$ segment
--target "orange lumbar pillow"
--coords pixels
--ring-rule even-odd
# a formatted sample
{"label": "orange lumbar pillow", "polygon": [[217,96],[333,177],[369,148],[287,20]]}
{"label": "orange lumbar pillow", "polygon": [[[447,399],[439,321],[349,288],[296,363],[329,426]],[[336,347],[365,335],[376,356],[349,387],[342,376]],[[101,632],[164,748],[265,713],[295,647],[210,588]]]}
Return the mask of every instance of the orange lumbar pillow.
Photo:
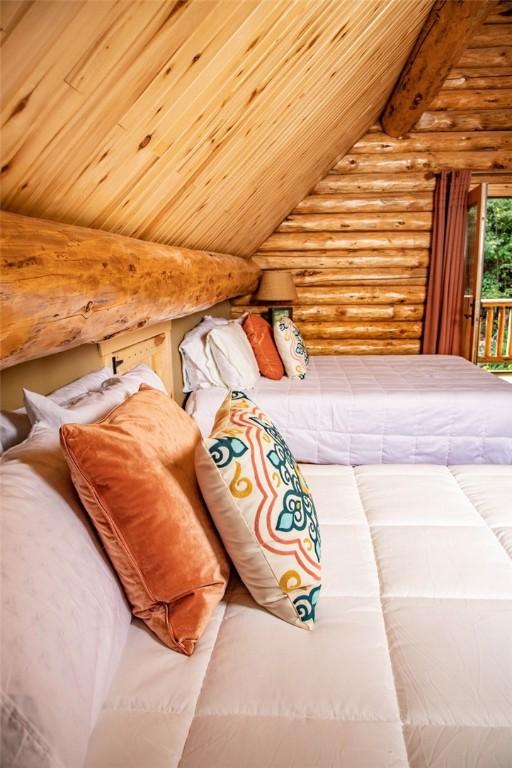
{"label": "orange lumbar pillow", "polygon": [[284,369],[283,364],[275,343],[271,326],[265,319],[255,314],[249,314],[243,324],[243,329],[246,333],[256,358],[260,371],[263,376],[271,379],[278,380],[282,378],[284,374]]}
{"label": "orange lumbar pillow", "polygon": [[60,428],[61,441],[74,484],[116,570],[132,605],[133,613],[144,621],[167,646],[191,655],[227,585],[229,567],[222,547],[199,493],[194,468],[194,451],[200,440],[200,433],[194,421],[166,395],[143,385],[138,392],[112,411],[99,423],[90,425],[66,424]]}

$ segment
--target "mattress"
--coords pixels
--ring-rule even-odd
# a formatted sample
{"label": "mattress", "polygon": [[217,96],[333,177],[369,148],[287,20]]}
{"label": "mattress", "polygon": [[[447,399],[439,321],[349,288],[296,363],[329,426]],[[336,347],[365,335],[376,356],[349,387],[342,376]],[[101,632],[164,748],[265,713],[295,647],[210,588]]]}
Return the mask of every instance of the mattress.
{"label": "mattress", "polygon": [[[305,380],[284,378],[277,382],[262,378],[255,388],[246,392],[275,422],[297,460],[308,463],[356,465],[386,463],[431,463],[443,465],[469,463],[512,464],[512,385],[460,358],[452,356],[422,355],[418,356],[352,356],[314,357]],[[216,412],[226,393],[225,389],[211,388],[191,393],[185,407],[195,419],[204,435],[209,434]]]}
{"label": "mattress", "polygon": [[323,537],[323,584],[315,630],[307,633],[280,620],[257,606],[240,583],[234,582],[191,659],[169,651],[135,621],[120,669],[90,742],[86,768],[346,768],[511,768],[512,752],[512,468],[500,466],[385,466],[365,467],[303,466],[316,501]]}

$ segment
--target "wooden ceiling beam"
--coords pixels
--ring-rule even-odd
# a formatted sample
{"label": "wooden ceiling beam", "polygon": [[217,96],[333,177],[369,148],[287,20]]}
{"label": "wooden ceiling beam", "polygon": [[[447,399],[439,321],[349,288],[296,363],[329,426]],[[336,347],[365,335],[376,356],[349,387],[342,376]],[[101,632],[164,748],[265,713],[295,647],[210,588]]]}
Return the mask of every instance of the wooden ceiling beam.
{"label": "wooden ceiling beam", "polygon": [[32,218],[0,211],[1,284],[0,368],[58,352],[90,342],[98,342],[124,331],[151,325],[207,308],[223,300],[255,290],[261,269],[252,261],[234,256],[156,244],[97,230]]}
{"label": "wooden ceiling beam", "polygon": [[480,0],[436,0],[425,24],[384,110],[381,118],[383,127],[387,134],[394,137],[404,136],[414,126],[439,92],[452,66],[456,64],[475,29],[483,22],[489,9],[487,3]]}

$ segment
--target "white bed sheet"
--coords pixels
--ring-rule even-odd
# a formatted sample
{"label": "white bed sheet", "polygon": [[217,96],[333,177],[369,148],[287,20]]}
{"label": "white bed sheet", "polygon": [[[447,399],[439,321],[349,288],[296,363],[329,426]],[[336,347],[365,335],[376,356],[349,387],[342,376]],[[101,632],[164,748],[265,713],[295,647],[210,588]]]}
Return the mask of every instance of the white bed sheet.
{"label": "white bed sheet", "polygon": [[[297,460],[307,463],[357,465],[385,463],[429,463],[438,464],[481,463],[512,464],[512,386],[460,357],[423,355],[419,356],[347,356],[313,357],[305,380],[284,378],[276,382],[262,377],[256,387],[246,392],[275,422]],[[224,389],[212,388],[191,393],[186,404],[187,411],[194,417],[204,436],[209,434],[217,410],[226,394]]]}
{"label": "white bed sheet", "polygon": [[124,657],[90,744],[86,768],[403,768],[510,768],[512,761],[512,467],[495,466],[386,466],[364,467],[302,466],[315,499],[323,538],[323,584],[315,630],[308,634],[260,609],[238,582],[221,604],[191,659],[171,652],[135,621]]}

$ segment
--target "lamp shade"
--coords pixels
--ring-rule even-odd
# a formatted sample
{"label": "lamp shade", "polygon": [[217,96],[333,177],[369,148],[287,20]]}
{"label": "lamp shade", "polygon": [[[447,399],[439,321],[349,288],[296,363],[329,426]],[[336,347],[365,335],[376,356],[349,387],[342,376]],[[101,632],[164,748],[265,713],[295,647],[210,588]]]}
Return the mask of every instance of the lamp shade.
{"label": "lamp shade", "polygon": [[292,274],[288,271],[280,270],[269,270],[263,272],[258,290],[257,297],[258,301],[275,302],[293,302],[297,297],[297,293]]}

